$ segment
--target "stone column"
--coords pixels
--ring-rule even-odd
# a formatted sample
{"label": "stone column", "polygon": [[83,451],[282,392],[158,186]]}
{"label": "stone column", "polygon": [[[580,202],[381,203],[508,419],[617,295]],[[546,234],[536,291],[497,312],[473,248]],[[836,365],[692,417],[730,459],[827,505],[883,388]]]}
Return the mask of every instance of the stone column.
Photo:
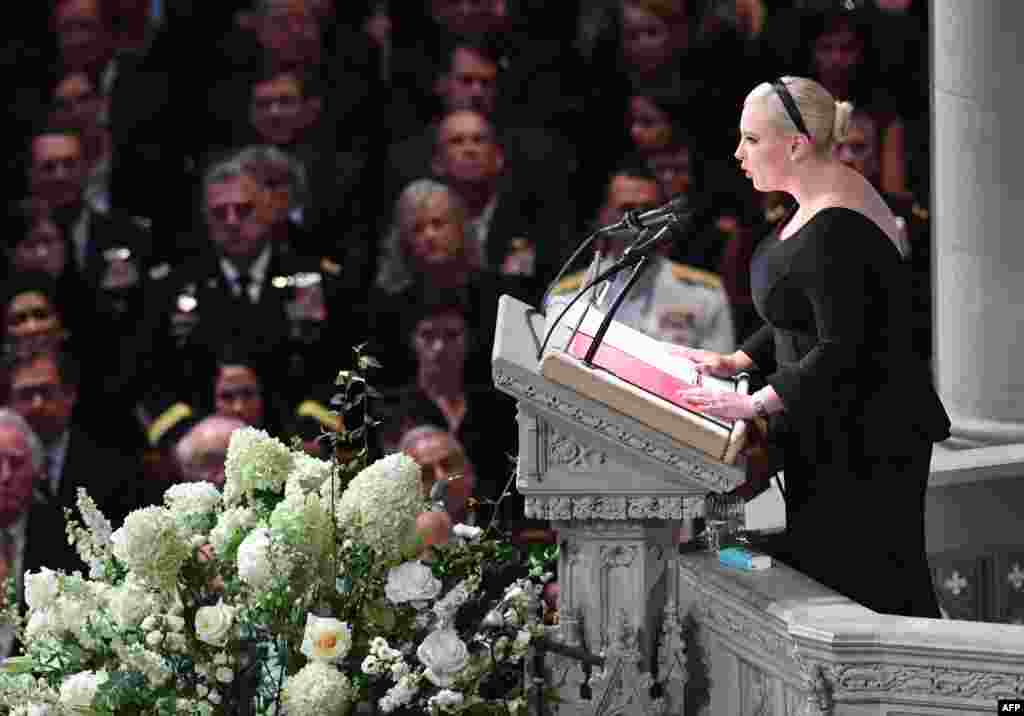
{"label": "stone column", "polygon": [[934,253],[933,280],[936,370],[938,390],[953,420],[953,435],[968,447],[1024,442],[1024,90],[1024,46],[1018,33],[1024,25],[1024,4],[1018,0],[931,0],[932,64],[932,204]]}

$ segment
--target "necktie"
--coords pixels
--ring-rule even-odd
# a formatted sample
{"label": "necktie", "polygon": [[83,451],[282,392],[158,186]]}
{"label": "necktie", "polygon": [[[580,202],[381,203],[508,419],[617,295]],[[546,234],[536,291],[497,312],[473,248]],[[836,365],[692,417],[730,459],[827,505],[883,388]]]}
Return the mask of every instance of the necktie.
{"label": "necktie", "polygon": [[246,303],[251,303],[251,295],[249,289],[251,282],[251,276],[247,273],[240,273],[237,278],[237,283],[239,290],[239,297]]}

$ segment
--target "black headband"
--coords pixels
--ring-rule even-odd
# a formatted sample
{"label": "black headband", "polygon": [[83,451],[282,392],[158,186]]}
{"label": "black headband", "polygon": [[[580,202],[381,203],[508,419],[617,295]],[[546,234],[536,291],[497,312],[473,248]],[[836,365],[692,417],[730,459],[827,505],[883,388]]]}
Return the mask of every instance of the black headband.
{"label": "black headband", "polygon": [[786,87],[781,78],[772,84],[784,106],[788,115],[796,127],[798,131],[814,141],[804,122],[801,114],[793,98]]}

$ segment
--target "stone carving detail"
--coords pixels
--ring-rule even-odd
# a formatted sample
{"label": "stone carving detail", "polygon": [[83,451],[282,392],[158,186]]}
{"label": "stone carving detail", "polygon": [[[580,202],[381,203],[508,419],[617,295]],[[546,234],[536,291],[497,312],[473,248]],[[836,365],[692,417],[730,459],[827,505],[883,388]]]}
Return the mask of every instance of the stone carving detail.
{"label": "stone carving detail", "polygon": [[547,470],[547,453],[544,445],[546,441],[545,427],[541,420],[523,410],[520,406],[517,410],[517,423],[525,425],[527,435],[520,446],[520,454],[518,458],[517,487],[530,487],[534,481],[541,482]]}
{"label": "stone carving detail", "polygon": [[608,458],[605,453],[592,447],[581,444],[572,438],[549,428],[547,457],[550,464],[563,466],[570,471],[595,471],[607,464]]}
{"label": "stone carving detail", "polygon": [[560,496],[529,496],[525,498],[525,516],[529,518],[553,520],[641,520],[645,519],[674,520],[681,520],[692,502],[703,498],[642,496],[616,497],[606,497],[583,495],[570,497]]}
{"label": "stone carving detail", "polygon": [[637,555],[638,547],[634,545],[617,545],[612,547],[602,546],[600,550],[601,567],[607,569],[621,567],[628,567],[632,565]]}
{"label": "stone carving detail", "polygon": [[739,684],[741,691],[741,716],[767,716],[768,712],[767,686],[765,673],[751,664],[741,659],[739,663]]}
{"label": "stone carving detail", "polygon": [[665,698],[654,699],[650,694],[655,681],[650,673],[640,669],[643,658],[639,649],[637,629],[631,624],[626,610],[621,610],[611,626],[612,631],[605,668],[594,672],[590,680],[593,693],[593,716],[612,716],[622,714],[634,714],[646,716],[661,716],[667,713]]}
{"label": "stone carving detail", "polygon": [[791,641],[773,632],[765,625],[756,621],[741,611],[729,608],[722,600],[714,600],[706,591],[697,589],[698,597],[695,607],[701,622],[711,629],[731,633],[748,642],[756,645],[772,656],[789,661],[793,659]]}
{"label": "stone carving detail", "polygon": [[835,696],[839,698],[847,694],[882,691],[906,695],[941,695],[991,700],[1024,696],[1024,677],[1014,674],[973,671],[966,669],[876,663],[868,664],[817,664],[813,665],[820,673],[827,673]]}
{"label": "stone carving detail", "polygon": [[676,602],[670,599],[666,604],[657,655],[658,673],[658,680],[661,685],[665,700],[666,713],[684,714],[686,685],[688,680],[688,673],[686,669],[687,647]]}
{"label": "stone carving detail", "polygon": [[556,395],[540,390],[534,385],[526,383],[502,371],[494,371],[494,384],[519,398],[536,403],[573,421],[605,435],[634,450],[639,451],[673,469],[682,472],[688,477],[718,491],[727,491],[736,486],[721,475],[708,468],[706,464],[683,453],[665,448],[649,438],[634,434],[613,423],[592,414]]}

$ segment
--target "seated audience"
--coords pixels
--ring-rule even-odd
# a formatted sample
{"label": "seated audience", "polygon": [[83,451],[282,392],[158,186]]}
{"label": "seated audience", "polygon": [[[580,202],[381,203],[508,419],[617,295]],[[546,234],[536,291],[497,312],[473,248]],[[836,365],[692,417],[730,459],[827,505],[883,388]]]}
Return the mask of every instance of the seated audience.
{"label": "seated audience", "polygon": [[[415,356],[415,371],[408,384],[385,393],[385,401],[393,403],[392,415],[399,425],[398,434],[423,423],[433,424],[452,433],[465,448],[467,456],[476,469],[476,495],[482,499],[496,500],[509,480],[512,464],[508,456],[515,454],[516,434],[514,401],[496,390],[489,382],[471,383],[466,373],[467,357],[472,354],[475,339],[470,322],[471,309],[454,293],[441,293],[407,308],[402,327]],[[509,499],[502,513],[507,518],[522,517],[522,501],[517,512]]]}
{"label": "seated audience", "polygon": [[361,325],[361,317],[351,312],[352,300],[342,300],[333,265],[311,256],[284,253],[271,239],[271,211],[267,196],[250,170],[234,160],[216,164],[208,170],[203,190],[206,225],[205,250],[162,280],[160,293],[151,308],[144,331],[151,346],[146,359],[152,385],[147,401],[150,425],[162,423],[161,416],[208,374],[207,366],[225,342],[240,346],[256,358],[274,363],[282,393],[287,401],[302,397],[307,385],[335,372],[334,358],[328,348],[329,326],[344,319]]}
{"label": "seated audience", "polygon": [[467,511],[467,502],[473,495],[476,478],[472,463],[467,459],[464,448],[450,432],[435,425],[421,425],[407,430],[401,437],[397,447],[415,460],[421,467],[422,490],[424,498],[430,498],[435,482],[444,482],[446,486],[443,493],[447,510],[453,523],[472,524],[475,519],[475,511]]}
{"label": "seated audience", "polygon": [[[735,343],[733,324],[730,307],[719,277],[713,273],[671,261],[664,256],[673,248],[668,244],[650,253],[649,264],[620,306],[615,319],[657,339],[687,346],[725,352],[731,351]],[[599,213],[597,225],[606,226],[621,220],[627,211],[651,209],[663,203],[665,198],[655,175],[646,167],[628,163],[609,176],[604,203]],[[606,312],[618,294],[626,285],[630,274],[628,270],[619,273],[600,290],[598,306]],[[553,290],[553,296],[557,297],[576,292],[582,285],[587,268],[565,277]],[[602,244],[603,260],[613,260],[622,254],[628,243],[625,239],[605,239]]]}
{"label": "seated audience", "polygon": [[174,454],[182,479],[188,482],[208,481],[222,489],[225,480],[224,467],[232,433],[239,428],[247,426],[243,420],[223,415],[212,415],[199,421],[187,431],[174,447]]}
{"label": "seated audience", "polygon": [[142,478],[141,451],[129,451],[118,445],[120,436],[106,434],[97,424],[100,419],[97,414],[85,415],[77,410],[81,380],[78,363],[66,352],[45,352],[16,358],[9,374],[9,398],[11,407],[27,421],[42,441],[46,459],[39,499],[64,507],[76,509],[77,488],[84,487],[113,524],[117,525],[133,510],[150,503],[152,499]]}
{"label": "seated audience", "polygon": [[377,327],[370,352],[387,361],[380,379],[385,385],[404,380],[413,368],[406,338],[388,327],[408,311],[408,306],[439,290],[460,292],[465,303],[473,308],[471,326],[478,337],[479,353],[469,357],[469,374],[483,379],[490,374],[490,355],[500,294],[507,293],[526,298],[525,286],[516,276],[501,276],[492,269],[481,268],[478,256],[479,246],[467,234],[467,210],[460,196],[449,187],[425,178],[406,187],[396,204],[393,223],[387,238],[377,282],[377,290],[370,294],[366,311],[372,316],[370,324]]}
{"label": "seated audience", "polygon": [[452,187],[462,200],[467,210],[467,233],[470,242],[476,246],[479,265],[507,276],[519,276],[527,279],[537,296],[557,270],[572,221],[563,202],[536,191],[512,184],[507,179],[505,153],[490,122],[481,114],[468,110],[460,110],[447,115],[439,126],[433,166],[434,175]]}
{"label": "seated audience", "polygon": [[[64,537],[65,519],[59,504],[34,499],[34,494],[45,481],[44,448],[39,438],[22,417],[4,406],[0,411],[0,582],[13,575],[21,614],[25,613],[24,573],[39,571],[42,567],[69,572],[87,569],[73,548]],[[15,641],[13,628],[3,624],[0,628],[0,660],[20,652],[22,646]],[[6,592],[0,595],[0,604],[6,606]]]}

